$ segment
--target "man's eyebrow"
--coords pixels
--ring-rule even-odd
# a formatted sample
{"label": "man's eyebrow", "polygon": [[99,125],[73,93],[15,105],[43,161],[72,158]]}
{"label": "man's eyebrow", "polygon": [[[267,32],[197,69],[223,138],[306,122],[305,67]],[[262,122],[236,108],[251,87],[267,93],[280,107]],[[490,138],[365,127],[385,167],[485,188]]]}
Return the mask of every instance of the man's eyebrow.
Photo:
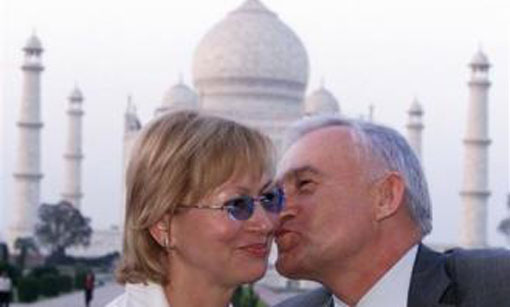
{"label": "man's eyebrow", "polygon": [[302,175],[309,173],[313,175],[321,175],[321,172],[316,168],[312,166],[308,165],[304,165],[299,167],[293,168],[289,170],[282,176],[280,180],[278,180],[279,182],[297,178]]}

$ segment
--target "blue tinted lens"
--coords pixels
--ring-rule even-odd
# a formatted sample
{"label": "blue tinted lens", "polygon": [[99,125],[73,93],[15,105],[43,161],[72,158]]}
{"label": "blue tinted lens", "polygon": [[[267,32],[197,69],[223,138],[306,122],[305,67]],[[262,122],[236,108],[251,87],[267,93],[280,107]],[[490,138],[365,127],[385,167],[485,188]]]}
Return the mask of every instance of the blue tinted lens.
{"label": "blue tinted lens", "polygon": [[233,199],[226,202],[225,206],[230,217],[235,220],[245,220],[249,219],[252,215],[254,211],[254,202],[252,197],[246,196]]}
{"label": "blue tinted lens", "polygon": [[279,213],[283,209],[284,201],[283,191],[279,188],[275,188],[263,194],[260,198],[261,205],[268,211],[274,213]]}

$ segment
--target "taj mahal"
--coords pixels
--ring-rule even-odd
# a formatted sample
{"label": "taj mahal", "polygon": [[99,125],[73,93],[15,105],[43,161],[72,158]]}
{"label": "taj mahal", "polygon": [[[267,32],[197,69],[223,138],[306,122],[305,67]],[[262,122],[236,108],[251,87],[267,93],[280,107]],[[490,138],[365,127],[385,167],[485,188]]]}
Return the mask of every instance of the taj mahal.
{"label": "taj mahal", "polygon": [[[246,0],[230,12],[203,36],[195,50],[192,65],[192,85],[187,85],[181,80],[168,88],[159,107],[154,110],[154,116],[183,109],[202,109],[258,128],[272,138],[276,146],[280,146],[283,133],[290,124],[303,117],[318,114],[344,116],[341,105],[332,92],[323,84],[307,93],[310,65],[306,48],[296,33],[279,19],[278,15],[259,0]],[[40,185],[44,177],[40,168],[41,132],[40,88],[44,70],[42,42],[34,33],[23,48],[25,57],[21,69],[23,73],[23,83],[19,117],[17,123],[18,140],[16,170],[13,176],[15,191],[14,203],[9,212],[10,217],[6,237],[10,245],[16,238],[33,234],[37,209],[40,204]],[[462,245],[468,247],[482,247],[487,245],[487,205],[490,194],[488,186],[488,154],[491,142],[488,130],[488,93],[491,83],[488,75],[491,64],[482,50],[477,50],[469,63],[470,79],[468,83],[469,99],[466,106],[467,121],[463,144],[464,178],[460,193],[462,201]],[[70,92],[67,114],[68,120],[66,128],[67,140],[64,157],[65,181],[61,195],[79,209],[83,195],[81,184],[81,166],[86,148],[82,148],[82,126],[84,93],[77,87]],[[408,110],[402,110],[403,116],[407,116],[407,138],[418,156],[422,156],[422,141],[424,109],[417,98],[410,102]],[[119,230],[95,230],[90,249],[77,250],[86,254],[99,254],[121,249],[121,234]],[[143,126],[134,104],[129,100],[124,116],[124,129],[123,142],[124,164],[128,160],[132,143]],[[262,282],[281,287],[297,286],[308,287],[307,283],[295,284],[277,275],[272,268]],[[124,217],[123,204],[119,204],[119,217]],[[118,223],[118,229],[122,229],[122,219]],[[277,256],[273,248],[272,261]]]}

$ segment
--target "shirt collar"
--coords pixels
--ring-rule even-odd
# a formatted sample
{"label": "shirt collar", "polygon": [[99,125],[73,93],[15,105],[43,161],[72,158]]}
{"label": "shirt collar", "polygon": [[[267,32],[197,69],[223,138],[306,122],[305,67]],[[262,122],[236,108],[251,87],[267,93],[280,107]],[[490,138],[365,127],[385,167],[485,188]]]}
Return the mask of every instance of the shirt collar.
{"label": "shirt collar", "polygon": [[146,284],[141,283],[133,284],[126,284],[125,288],[127,300],[130,304],[129,306],[149,306],[166,307],[170,307],[165,296],[162,286],[156,283],[150,282]]}
{"label": "shirt collar", "polygon": [[[162,286],[156,283],[152,282],[148,282],[145,284],[141,283],[131,284],[130,283],[126,284],[125,288],[127,300],[129,303],[129,307],[147,306],[158,307],[171,307],[167,300]],[[232,307],[232,303],[227,306]]]}
{"label": "shirt collar", "polygon": [[[355,306],[360,307],[389,306],[402,307],[407,306],[408,293],[413,266],[416,258],[418,246],[414,245],[395,265],[380,278],[360,300]],[[333,296],[335,307],[346,307],[349,306],[335,296]]]}

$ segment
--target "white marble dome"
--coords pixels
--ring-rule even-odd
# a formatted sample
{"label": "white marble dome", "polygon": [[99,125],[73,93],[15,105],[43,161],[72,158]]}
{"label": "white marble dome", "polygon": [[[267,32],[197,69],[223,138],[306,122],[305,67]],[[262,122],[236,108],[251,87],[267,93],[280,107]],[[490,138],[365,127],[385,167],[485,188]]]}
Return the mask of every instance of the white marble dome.
{"label": "white marble dome", "polygon": [[191,88],[184,84],[181,79],[181,81],[170,88],[165,94],[163,98],[161,106],[156,110],[156,114],[160,114],[169,111],[174,111],[186,109],[199,109],[199,98],[197,94]]}
{"label": "white marble dome", "polygon": [[339,104],[337,100],[332,93],[323,86],[313,92],[306,98],[304,106],[304,113],[308,115],[325,114],[340,114],[340,109]]}
{"label": "white marble dome", "polygon": [[263,86],[280,87],[286,87],[287,95],[302,96],[307,83],[309,66],[307,53],[302,43],[295,33],[279,19],[275,13],[269,10],[259,0],[246,0],[240,7],[229,13],[227,17],[214,26],[203,38],[195,51],[193,62],[193,74],[195,87],[202,93],[206,95],[212,92],[235,92],[240,89],[245,91],[247,86],[257,87],[257,91],[264,92]]}

